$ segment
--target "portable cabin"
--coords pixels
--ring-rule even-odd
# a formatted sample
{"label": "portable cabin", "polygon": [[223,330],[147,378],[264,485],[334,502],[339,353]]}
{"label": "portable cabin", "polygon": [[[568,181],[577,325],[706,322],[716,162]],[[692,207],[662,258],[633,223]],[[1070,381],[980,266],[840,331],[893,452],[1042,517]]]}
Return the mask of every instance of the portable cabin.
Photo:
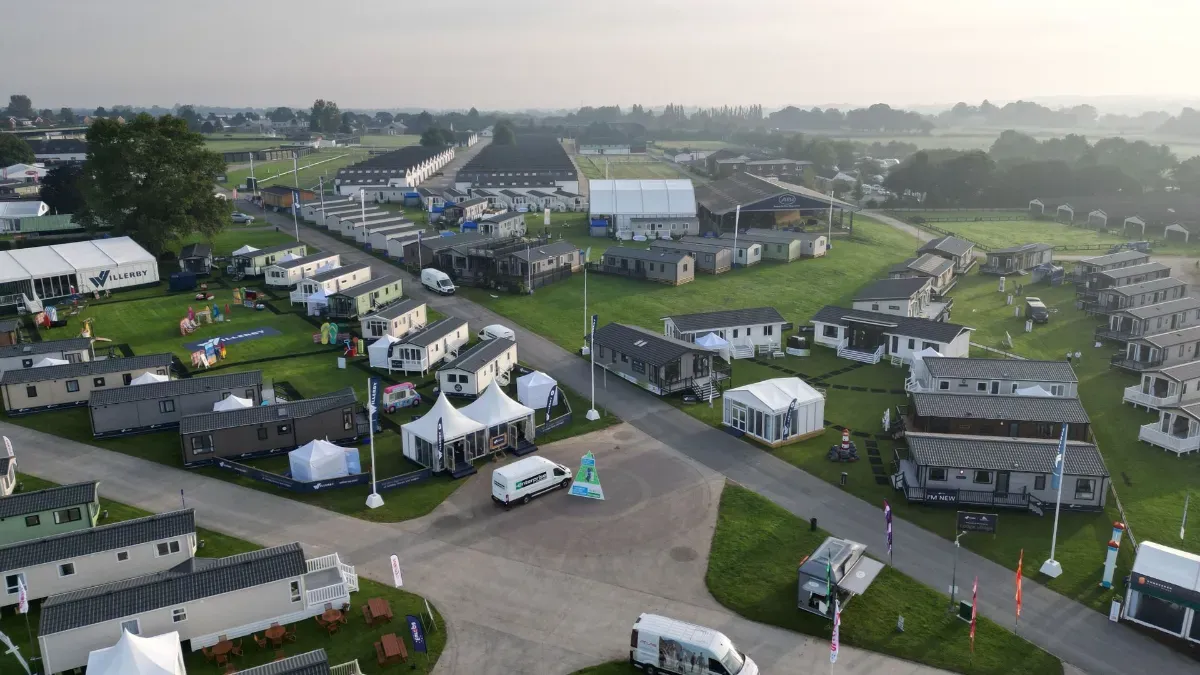
{"label": "portable cabin", "polygon": [[298,194],[301,203],[315,198],[316,194],[311,190],[281,186],[270,186],[260,190],[264,208],[269,208],[276,211],[281,211],[293,208],[293,197]]}
{"label": "portable cabin", "polygon": [[478,226],[480,233],[501,237],[520,237],[525,235],[526,231],[525,214],[515,211],[509,211],[503,213],[487,216],[478,220]]}
{"label": "portable cabin", "polygon": [[213,262],[213,255],[210,245],[203,243],[194,243],[183,246],[179,255],[180,272],[186,272],[201,276],[210,275]]}
{"label": "portable cabin", "polygon": [[762,351],[775,352],[783,343],[785,333],[793,328],[793,323],[787,322],[774,307],[759,307],[689,314],[676,314],[663,317],[665,336],[691,343],[711,332],[730,343],[730,358],[749,358]]}
{"label": "portable cabin", "polygon": [[650,243],[651,251],[664,251],[689,255],[694,259],[696,271],[711,274],[718,274],[731,271],[733,258],[733,248],[713,244],[701,244],[683,241],[655,240]]}
{"label": "portable cabin", "polygon": [[1078,396],[1078,381],[1070,363],[1066,361],[972,358],[950,358],[935,356],[924,356],[914,363],[910,377],[911,391],[916,391],[947,394],[992,396],[1001,395],[1023,395],[1025,391],[1032,395],[1074,398]]}
{"label": "portable cabin", "polygon": [[297,257],[303,257],[307,255],[307,246],[299,242],[288,243],[248,252],[240,255],[236,253],[232,256],[232,271],[235,276],[262,276],[266,268],[290,254]]}
{"label": "portable cabin", "polygon": [[353,389],[349,387],[340,391],[312,398],[228,411],[200,413],[181,417],[179,426],[184,466],[195,466],[222,459],[236,459],[277,454],[289,451],[319,438],[335,443],[353,441],[368,431]]}
{"label": "portable cabin", "polygon": [[971,328],[952,323],[920,318],[898,316],[877,312],[825,306],[810,320],[814,325],[814,340],[817,344],[836,349],[838,357],[868,363],[878,363],[885,355],[907,363],[920,351],[931,349],[946,357],[966,357],[969,353]]}
{"label": "portable cabin", "polygon": [[700,400],[707,400],[713,396],[713,388],[730,375],[728,369],[719,363],[715,352],[692,343],[657,334],[640,327],[610,322],[596,331],[592,337],[595,364],[634,384],[660,396],[690,391]]}
{"label": "portable cabin", "polygon": [[944,236],[928,241],[916,250],[919,255],[928,254],[933,254],[952,261],[954,267],[953,274],[966,274],[976,263],[974,252],[975,245],[970,241],[953,236]]}
{"label": "portable cabin", "polygon": [[467,322],[456,318],[444,318],[430,324],[421,330],[407,334],[400,342],[392,345],[388,362],[389,371],[414,372],[424,373],[448,358],[453,359],[458,353],[460,348],[469,342],[470,338]]}
{"label": "portable cabin", "polygon": [[386,335],[396,338],[401,338],[410,333],[424,328],[427,322],[427,311],[425,302],[409,298],[362,317],[360,321],[360,333],[364,339],[376,339]]}
{"label": "portable cabin", "polygon": [[933,296],[932,279],[922,276],[883,279],[878,280],[866,286],[855,294],[852,305],[854,309],[906,317],[914,317],[941,321],[948,318],[952,303],[949,299],[934,301]]}
{"label": "portable cabin", "polygon": [[1050,244],[1038,243],[1030,243],[1023,245],[993,250],[988,253],[985,264],[980,271],[986,274],[1004,275],[1023,274],[1028,272],[1039,265],[1052,262],[1053,258],[1053,248]]}
{"label": "portable cabin", "polygon": [[[0,499],[0,546],[94,527],[100,515],[100,506],[96,481],[92,481],[25,492],[18,492]],[[7,590],[13,587],[5,578]]]}
{"label": "portable cabin", "polygon": [[695,273],[695,262],[691,256],[685,253],[660,250],[650,250],[617,246],[609,248],[601,255],[601,264],[593,269],[602,273],[655,281],[672,285],[679,285],[693,281]]}
{"label": "portable cabin", "polygon": [[0,346],[0,374],[8,370],[33,368],[44,360],[63,361],[70,363],[78,363],[92,360],[91,338],[69,338],[69,339],[9,344],[5,346]]}
{"label": "portable cabin", "polygon": [[744,267],[759,263],[762,259],[763,243],[740,239],[737,241],[689,235],[679,240],[684,243],[713,247],[728,248],[732,250],[734,254],[732,260],[735,265]]}
{"label": "portable cabin", "polygon": [[1068,425],[1068,440],[1088,441],[1091,422],[1079,399],[1074,397],[1032,396],[1007,393],[984,396],[967,396],[937,391],[935,392],[912,392],[911,420],[906,421],[906,430],[932,433],[1052,439],[1059,438],[1064,423]]}
{"label": "portable cabin", "polygon": [[154,431],[177,427],[183,415],[211,412],[214,404],[231,396],[248,399],[256,406],[262,399],[262,371],[246,371],[233,373],[202,376],[96,391],[91,394],[89,401],[90,417],[94,436],[98,438]]}
{"label": "portable cabin", "polygon": [[94,391],[127,386],[137,377],[146,373],[169,377],[174,356],[168,353],[122,358],[112,358],[59,365],[8,370],[0,378],[0,383],[5,407],[10,415],[27,414],[62,408],[87,405],[89,398]]}
{"label": "portable cabin", "polygon": [[482,393],[492,381],[498,381],[503,385],[508,384],[510,372],[517,363],[517,349],[516,342],[502,337],[497,337],[477,344],[465,351],[460,352],[457,357],[437,370],[437,378],[440,391],[448,395],[475,397]]}
{"label": "portable cabin", "polygon": [[370,281],[372,277],[371,265],[364,263],[358,263],[337,267],[299,280],[295,289],[290,295],[291,304],[306,304],[310,297],[320,291],[328,296],[361,284]]}
{"label": "portable cabin", "polygon": [[350,319],[361,317],[400,300],[402,296],[402,283],[399,277],[392,274],[347,288],[328,296],[328,315],[333,318]]}
{"label": "portable cabin", "polygon": [[313,276],[319,272],[335,268],[340,265],[340,255],[336,253],[319,253],[284,261],[282,260],[266,267],[264,271],[264,282],[267,287],[289,288],[298,283],[300,279]]}

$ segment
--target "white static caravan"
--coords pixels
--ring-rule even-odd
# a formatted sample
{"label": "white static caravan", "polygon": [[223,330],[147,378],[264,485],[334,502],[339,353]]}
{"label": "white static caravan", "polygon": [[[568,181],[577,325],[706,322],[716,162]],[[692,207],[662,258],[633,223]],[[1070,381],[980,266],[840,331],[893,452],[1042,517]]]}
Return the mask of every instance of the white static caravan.
{"label": "white static caravan", "polygon": [[357,219],[361,220],[364,215],[369,219],[384,213],[382,210],[375,206],[369,205],[363,210],[359,204],[352,207],[348,207],[344,210],[327,215],[325,223],[325,227],[332,232],[341,233],[341,222],[346,219]]}
{"label": "white static caravan", "polygon": [[505,386],[508,382],[510,373],[517,362],[517,350],[515,341],[498,337],[475,345],[438,370],[437,375],[440,391],[448,395],[474,397],[480,395],[494,380]]}
{"label": "white static caravan", "polygon": [[309,298],[320,290],[327,296],[371,280],[371,267],[367,264],[362,263],[338,267],[297,281],[296,289],[290,294],[290,300],[292,304],[307,304]]}
{"label": "white static caravan", "polygon": [[424,373],[447,358],[453,358],[470,339],[467,322],[460,319],[445,318],[428,325],[425,329],[405,336],[401,342],[392,346],[388,366],[389,371],[414,372]]}
{"label": "white static caravan", "polygon": [[319,253],[297,258],[287,261],[280,261],[265,268],[264,273],[264,285],[271,287],[286,288],[294,286],[300,279],[312,276],[322,271],[335,268],[340,265],[340,255],[336,253]]}
{"label": "white static caravan", "polygon": [[413,223],[389,226],[371,231],[367,237],[366,245],[370,251],[388,252],[389,240],[400,239],[406,242],[415,240],[421,227]]}
{"label": "white static caravan", "polygon": [[418,236],[417,232],[408,232],[397,235],[390,234],[385,236],[386,244],[386,250],[388,257],[399,260],[403,260],[405,246],[417,240]]}
{"label": "white static caravan", "polygon": [[877,363],[886,356],[891,360],[911,363],[913,355],[930,348],[946,358],[968,357],[970,348],[970,334],[974,329],[966,326],[920,318],[897,316],[876,312],[825,306],[814,315],[811,321],[814,325],[814,343],[837,350],[838,357],[872,364]]}
{"label": "white static caravan", "polygon": [[353,231],[353,236],[356,242],[361,245],[365,245],[369,243],[371,234],[379,230],[391,227],[410,225],[416,226],[409,219],[397,213],[396,215],[377,219],[369,219],[364,223],[357,226]]}
{"label": "white static caravan", "polygon": [[302,203],[299,216],[303,221],[316,223],[320,225],[324,224],[323,212],[327,215],[330,211],[343,208],[352,203],[350,200],[344,197],[333,197],[326,195],[323,201],[319,198],[314,200]]}
{"label": "white static caravan", "polygon": [[770,379],[727,390],[722,394],[723,408],[723,424],[772,447],[777,447],[822,434],[824,430],[825,395],[796,377]]}
{"label": "white static caravan", "polygon": [[334,205],[327,204],[323,214],[319,209],[313,216],[312,221],[318,227],[329,229],[331,222],[335,224],[338,216],[344,215],[361,210],[361,204],[356,200],[351,201],[347,200],[343,200]]}
{"label": "white static caravan", "polygon": [[360,319],[360,334],[365,338],[371,340],[387,335],[394,338],[401,338],[417,330],[424,328],[427,322],[426,302],[409,298],[367,315]]}
{"label": "white static caravan", "polygon": [[365,221],[362,214],[348,214],[340,217],[336,228],[331,228],[335,233],[345,238],[354,239],[356,231],[362,228],[363,224],[378,220],[388,220],[401,217],[397,214],[379,211],[380,212],[367,212],[365,216]]}

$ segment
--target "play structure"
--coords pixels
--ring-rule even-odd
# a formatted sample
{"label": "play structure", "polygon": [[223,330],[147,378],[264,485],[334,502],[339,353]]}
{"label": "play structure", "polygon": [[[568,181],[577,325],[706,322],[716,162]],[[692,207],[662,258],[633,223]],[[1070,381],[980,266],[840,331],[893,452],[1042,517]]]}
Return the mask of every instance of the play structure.
{"label": "play structure", "polygon": [[859,457],[857,451],[856,445],[850,438],[851,430],[847,428],[842,430],[842,437],[841,444],[831,446],[827,456],[830,461],[841,462],[851,462],[858,461]]}
{"label": "play structure", "polygon": [[383,389],[382,402],[384,410],[388,413],[394,413],[397,409],[412,407],[419,407],[421,403],[421,397],[412,383],[407,382],[389,386]]}
{"label": "play structure", "polygon": [[179,323],[181,335],[188,335],[194,332],[200,325],[224,322],[229,312],[229,307],[227,304],[223,313],[219,305],[214,303],[211,307],[205,305],[198,311],[191,306],[188,307],[187,315]]}
{"label": "play structure", "polygon": [[227,349],[223,340],[218,337],[206,341],[199,344],[197,349],[191,353],[191,362],[193,367],[197,367],[202,366],[207,369],[218,361],[227,358]]}
{"label": "play structure", "polygon": [[258,301],[261,296],[259,292],[251,289],[234,287],[233,292],[233,299],[234,303],[250,309],[261,310],[266,310],[266,305]]}

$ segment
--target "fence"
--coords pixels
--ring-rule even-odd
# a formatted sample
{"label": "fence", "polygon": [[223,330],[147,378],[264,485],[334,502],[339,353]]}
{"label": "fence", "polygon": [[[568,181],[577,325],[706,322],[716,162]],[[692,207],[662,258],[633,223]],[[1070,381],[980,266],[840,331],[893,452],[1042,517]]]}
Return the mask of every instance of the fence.
{"label": "fence", "polygon": [[[370,483],[371,474],[366,472],[322,481],[306,482],[294,480],[290,477],[258,469],[230,460],[218,459],[212,461],[210,465],[271,485],[299,493],[311,493],[366,484]],[[432,477],[432,471],[428,469],[420,469],[415,471],[383,479],[377,480],[375,489],[380,491],[394,489],[417,483]]]}

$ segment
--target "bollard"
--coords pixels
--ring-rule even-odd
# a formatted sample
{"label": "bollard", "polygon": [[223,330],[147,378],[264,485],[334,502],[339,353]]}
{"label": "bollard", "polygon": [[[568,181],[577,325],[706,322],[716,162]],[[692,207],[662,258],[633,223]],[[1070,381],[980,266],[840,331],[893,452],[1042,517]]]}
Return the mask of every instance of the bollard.
{"label": "bollard", "polygon": [[848,479],[848,472],[841,472],[840,479],[840,486],[846,486]]}
{"label": "bollard", "polygon": [[816,517],[812,517],[810,520],[810,531],[816,531],[818,527],[818,521]]}

